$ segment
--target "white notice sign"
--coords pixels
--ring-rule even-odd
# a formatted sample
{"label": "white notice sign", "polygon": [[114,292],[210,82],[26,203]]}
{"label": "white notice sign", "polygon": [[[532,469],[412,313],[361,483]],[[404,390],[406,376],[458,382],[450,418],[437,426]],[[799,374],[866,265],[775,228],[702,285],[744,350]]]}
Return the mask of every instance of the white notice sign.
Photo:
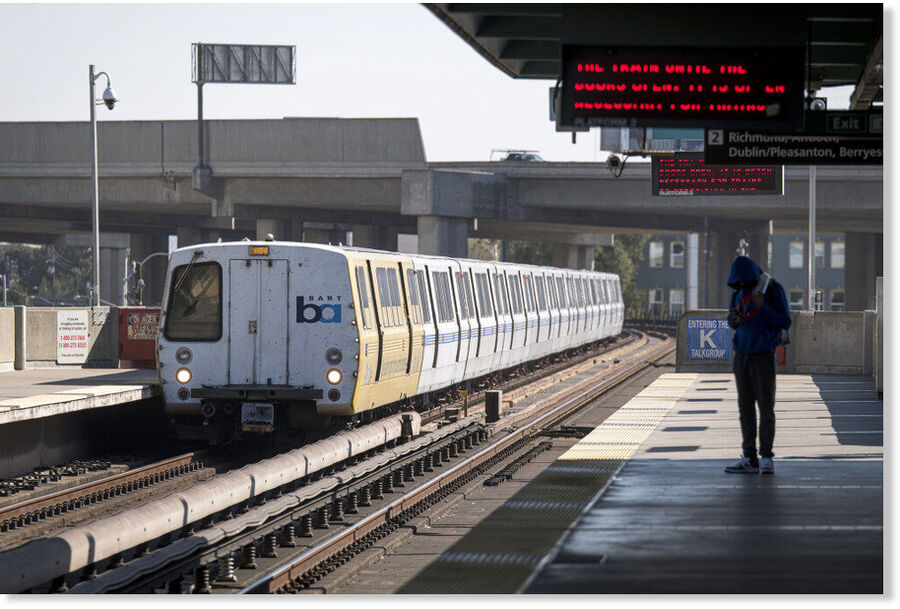
{"label": "white notice sign", "polygon": [[84,363],[87,359],[89,348],[89,336],[88,313],[85,309],[78,311],[57,311],[57,364],[77,364]]}

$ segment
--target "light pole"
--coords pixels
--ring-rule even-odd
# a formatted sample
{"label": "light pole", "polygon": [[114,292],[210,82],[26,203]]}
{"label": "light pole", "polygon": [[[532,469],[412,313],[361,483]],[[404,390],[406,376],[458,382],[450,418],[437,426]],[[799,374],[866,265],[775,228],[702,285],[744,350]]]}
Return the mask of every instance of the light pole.
{"label": "light pole", "polygon": [[[104,72],[94,73],[94,65],[90,63],[89,70],[90,109],[92,161],[92,221],[93,241],[91,301],[91,306],[100,306],[99,263],[99,248],[100,244],[99,227],[99,193],[98,170],[97,134],[95,111],[95,106],[101,103],[106,105],[109,110],[113,109],[115,104],[118,100],[111,88],[109,76]],[[107,86],[100,101],[95,98],[94,84],[101,75],[106,77]]]}

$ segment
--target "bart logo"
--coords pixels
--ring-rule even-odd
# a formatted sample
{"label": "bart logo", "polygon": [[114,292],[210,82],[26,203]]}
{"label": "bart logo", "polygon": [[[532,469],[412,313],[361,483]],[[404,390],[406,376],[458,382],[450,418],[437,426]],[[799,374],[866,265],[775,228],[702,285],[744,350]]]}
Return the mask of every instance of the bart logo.
{"label": "bart logo", "polygon": [[334,305],[326,304],[319,305],[311,303],[304,303],[304,296],[297,296],[297,310],[296,319],[297,323],[341,323],[341,304]]}

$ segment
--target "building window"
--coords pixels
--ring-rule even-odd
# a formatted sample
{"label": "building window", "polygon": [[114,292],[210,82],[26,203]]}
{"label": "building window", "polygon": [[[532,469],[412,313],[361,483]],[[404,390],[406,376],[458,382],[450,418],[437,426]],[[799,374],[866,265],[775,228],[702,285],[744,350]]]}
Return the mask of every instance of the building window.
{"label": "building window", "polygon": [[770,240],[767,244],[767,270],[771,273],[773,269],[774,259],[773,261],[774,243]]}
{"label": "building window", "polygon": [[804,267],[803,261],[804,257],[804,242],[800,241],[791,241],[789,245],[789,268],[794,269],[800,269]]}
{"label": "building window", "polygon": [[651,241],[649,244],[649,268],[662,268],[664,263],[664,244],[660,241]]}
{"label": "building window", "polygon": [[663,302],[663,289],[648,289],[648,311],[655,314],[659,314],[662,312]]}
{"label": "building window", "polygon": [[677,241],[670,242],[670,268],[684,268],[685,256],[685,247],[683,242]]}
{"label": "building window", "polygon": [[789,306],[791,310],[804,310],[804,297],[805,293],[803,289],[790,289],[789,296]]}
{"label": "building window", "polygon": [[830,298],[830,306],[832,311],[844,311],[844,304],[845,300],[844,295],[844,291],[841,289],[835,289],[831,291]]}
{"label": "building window", "polygon": [[839,269],[843,269],[845,264],[845,245],[844,241],[832,241],[830,246],[831,248],[831,268]]}
{"label": "building window", "polygon": [[681,288],[671,288],[669,294],[669,311],[670,315],[681,315],[684,311],[684,290]]}
{"label": "building window", "polygon": [[815,264],[816,268],[825,268],[825,246],[824,242],[820,241],[815,241]]}

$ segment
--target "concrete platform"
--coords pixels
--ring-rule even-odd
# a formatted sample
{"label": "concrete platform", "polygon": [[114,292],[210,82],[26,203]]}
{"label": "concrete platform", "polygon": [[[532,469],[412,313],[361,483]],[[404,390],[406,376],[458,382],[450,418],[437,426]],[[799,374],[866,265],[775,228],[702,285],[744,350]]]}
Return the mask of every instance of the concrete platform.
{"label": "concrete platform", "polygon": [[139,369],[90,369],[66,368],[39,368],[14,371],[0,372],[0,425],[134,402],[161,394],[155,370]]}
{"label": "concrete platform", "polygon": [[723,467],[740,456],[740,434],[733,377],[729,374],[665,374],[573,447],[416,576],[402,591],[416,593],[480,593],[503,592],[546,593],[883,593],[883,407],[870,377],[803,375],[778,376],[775,476],[724,474]]}

